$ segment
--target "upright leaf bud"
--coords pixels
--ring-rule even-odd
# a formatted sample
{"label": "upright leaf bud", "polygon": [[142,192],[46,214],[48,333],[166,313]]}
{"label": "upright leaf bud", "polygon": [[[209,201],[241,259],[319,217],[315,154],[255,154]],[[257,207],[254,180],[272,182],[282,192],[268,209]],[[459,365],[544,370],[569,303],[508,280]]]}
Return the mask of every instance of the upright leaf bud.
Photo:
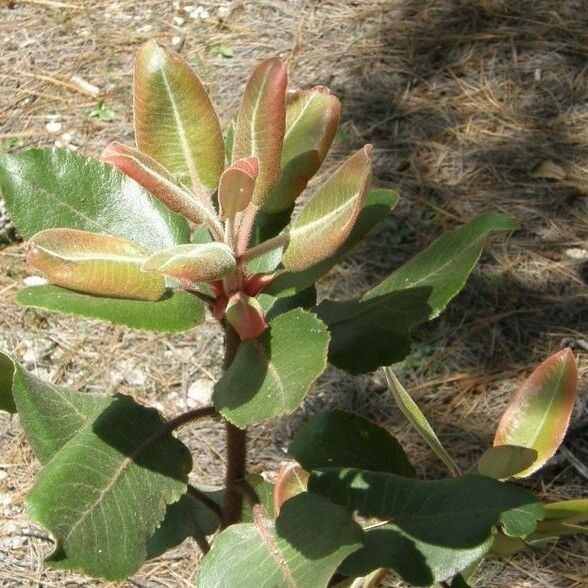
{"label": "upright leaf bud", "polygon": [[255,157],[248,157],[250,158],[240,159],[224,171],[220,179],[219,190],[218,195],[222,213],[225,218],[231,219],[235,217],[237,213],[243,211],[250,204],[253,194],[257,177],[259,172],[259,160]]}
{"label": "upright leaf bud", "polygon": [[230,297],[226,310],[226,319],[239,335],[242,340],[253,339],[257,337],[264,332],[268,325],[265,319],[265,315],[261,306],[257,300],[239,292]]}

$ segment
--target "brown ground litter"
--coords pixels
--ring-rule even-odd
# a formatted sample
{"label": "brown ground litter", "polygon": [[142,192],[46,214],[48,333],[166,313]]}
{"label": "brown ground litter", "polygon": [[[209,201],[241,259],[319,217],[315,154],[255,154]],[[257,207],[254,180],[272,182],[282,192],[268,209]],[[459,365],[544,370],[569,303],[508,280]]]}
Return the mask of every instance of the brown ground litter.
{"label": "brown ground litter", "polygon": [[[384,227],[321,283],[321,294],[343,298],[372,284],[446,230],[486,210],[500,211],[517,218],[522,228],[510,237],[493,239],[466,288],[441,318],[415,332],[416,345],[399,374],[462,467],[467,470],[490,442],[495,424],[511,392],[533,366],[559,347],[571,345],[585,375],[588,328],[588,4],[582,0],[404,0],[172,2],[113,0],[0,0],[0,150],[12,152],[35,145],[60,144],[94,156],[111,140],[132,141],[130,88],[132,61],[137,45],[151,37],[179,47],[208,84],[224,124],[233,116],[249,72],[260,59],[277,54],[288,62],[292,85],[326,85],[342,99],[342,128],[325,170],[367,141],[375,144],[375,185],[395,187],[403,201]],[[18,308],[13,297],[28,272],[19,245],[0,250],[0,349],[8,350],[43,377],[90,392],[124,392],[154,403],[169,417],[192,401],[186,394],[192,382],[206,388],[219,375],[220,333],[213,323],[180,336],[167,337]],[[0,419],[0,586],[110,586],[74,575],[42,570],[42,560],[52,546],[44,533],[27,522],[22,501],[38,470],[16,419]],[[395,411],[379,374],[354,379],[329,369],[299,412],[251,431],[253,470],[272,470],[283,458],[288,438],[309,415],[332,406],[355,410],[385,424],[405,443],[420,472],[440,476],[444,471]],[[588,582],[588,541],[571,537],[542,552],[487,564],[477,585],[487,587],[582,587]],[[588,495],[588,484],[581,471],[588,461],[586,381],[584,377],[566,450],[528,484],[549,500]],[[145,567],[123,586],[176,587],[193,585],[199,557],[195,544],[189,542]],[[180,433],[196,454],[194,478],[211,483],[221,476],[222,436],[218,427],[203,423]],[[112,123],[90,114],[99,109],[104,119],[114,112]],[[392,577],[386,585],[401,586]]]}

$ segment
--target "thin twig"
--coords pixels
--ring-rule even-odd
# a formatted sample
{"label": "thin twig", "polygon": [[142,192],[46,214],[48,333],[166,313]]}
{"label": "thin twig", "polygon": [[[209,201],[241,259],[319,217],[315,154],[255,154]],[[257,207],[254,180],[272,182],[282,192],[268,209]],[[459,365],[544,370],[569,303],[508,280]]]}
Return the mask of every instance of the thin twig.
{"label": "thin twig", "polygon": [[205,418],[212,417],[216,417],[220,416],[215,407],[212,406],[205,407],[194,409],[181,414],[167,422],[165,428],[166,432],[171,432],[191,422]]}

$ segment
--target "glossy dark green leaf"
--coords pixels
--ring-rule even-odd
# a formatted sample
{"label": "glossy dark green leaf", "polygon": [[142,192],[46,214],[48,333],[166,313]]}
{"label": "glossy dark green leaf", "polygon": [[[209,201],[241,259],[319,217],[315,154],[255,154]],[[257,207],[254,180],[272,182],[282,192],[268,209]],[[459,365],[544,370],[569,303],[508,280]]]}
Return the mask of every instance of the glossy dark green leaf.
{"label": "glossy dark green leaf", "polygon": [[329,326],[332,336],[328,357],[331,363],[354,374],[369,372],[383,365],[389,365],[403,359],[408,352],[410,344],[409,327],[437,317],[450,301],[463,287],[480,256],[485,238],[491,233],[516,229],[518,224],[506,217],[498,214],[485,214],[467,224],[441,236],[422,252],[395,271],[390,276],[359,299],[342,302],[323,301],[317,308],[317,315]]}
{"label": "glossy dark green leaf", "polygon": [[110,403],[111,399],[76,392],[44,382],[21,368],[10,356],[0,353],[0,397],[3,407],[11,408],[9,402],[13,403],[14,411],[18,410],[20,421],[30,445],[39,461],[44,464],[50,460],[60,449],[82,429],[93,421]]}
{"label": "glossy dark green leaf", "polygon": [[340,260],[344,256],[360,243],[373,228],[384,219],[400,200],[396,192],[384,189],[373,189],[368,192],[364,205],[349,236],[332,256],[320,262],[301,272],[291,272],[284,270],[279,272],[273,283],[268,287],[267,292],[278,296],[289,296],[306,288],[316,283],[316,281],[331,270]]}
{"label": "glossy dark green leaf", "polygon": [[316,304],[317,291],[315,287],[313,286],[287,297],[275,297],[263,292],[258,295],[257,298],[265,312],[268,320],[296,308],[302,308],[306,310],[310,308]]}
{"label": "glossy dark green leaf", "polygon": [[299,430],[290,444],[288,453],[301,464],[303,468],[309,471],[326,467],[350,467],[368,470],[388,472],[411,477],[415,475],[414,470],[398,441],[383,428],[358,415],[338,410],[333,410],[314,417]]}
{"label": "glossy dark green leaf", "polygon": [[186,490],[188,473],[191,468],[190,454],[186,447],[171,435],[157,411],[143,407],[128,397],[117,395],[89,426],[84,427],[63,446],[46,465],[27,498],[27,509],[33,521],[48,530],[56,541],[56,549],[46,560],[51,567],[82,571],[88,575],[112,580],[126,578],[139,568],[147,554],[147,542],[165,516],[166,506],[179,500]]}
{"label": "glossy dark green leaf", "polygon": [[325,369],[329,336],[324,324],[308,311],[296,309],[280,315],[271,320],[268,328],[258,339],[242,341],[239,345],[234,361],[216,384],[213,396],[214,405],[226,419],[239,427],[243,427],[292,412],[299,406],[312,384]]}
{"label": "glossy dark green leaf", "polygon": [[353,469],[329,468],[313,472],[309,481],[309,491],[318,493],[362,516],[375,517],[384,520],[393,520],[395,525],[410,537],[430,544],[456,548],[470,548],[487,541],[494,527],[500,525],[512,535],[523,528],[526,534],[535,527],[537,520],[543,515],[543,508],[532,493],[510,484],[501,483],[486,477],[470,475],[455,479],[427,481],[403,477],[394,474]]}
{"label": "glossy dark green leaf", "polygon": [[6,155],[0,158],[0,188],[13,221],[23,238],[28,239],[41,230],[53,228],[68,228],[115,235],[126,239],[152,252],[189,241],[189,229],[185,219],[169,210],[136,182],[109,165],[77,155],[68,150],[54,149],[33,149],[15,156]]}
{"label": "glossy dark green leaf", "polygon": [[71,291],[51,285],[24,288],[17,293],[16,300],[23,305],[95,319],[105,320],[117,324],[139,329],[170,332],[185,331],[198,325],[204,321],[204,307],[202,302],[195,296],[186,292],[169,292],[167,296],[156,302],[104,298]]}
{"label": "glossy dark green leaf", "polygon": [[362,530],[344,510],[321,497],[302,493],[285,503],[276,522],[267,521],[265,528],[261,528],[252,523],[233,525],[222,532],[213,543],[211,551],[203,560],[197,584],[198,588],[223,588],[231,586],[257,586],[299,588],[325,588],[341,562],[351,553],[362,546]]}

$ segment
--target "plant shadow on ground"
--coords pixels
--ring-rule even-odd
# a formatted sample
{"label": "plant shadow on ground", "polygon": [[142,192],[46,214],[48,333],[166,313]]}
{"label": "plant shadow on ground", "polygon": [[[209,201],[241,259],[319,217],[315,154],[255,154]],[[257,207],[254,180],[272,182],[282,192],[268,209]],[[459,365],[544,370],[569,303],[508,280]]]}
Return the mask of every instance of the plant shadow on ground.
{"label": "plant shadow on ground", "polygon": [[[515,3],[474,0],[451,2],[416,0],[400,4],[391,1],[389,15],[382,19],[374,37],[380,41],[355,84],[332,88],[344,105],[343,129],[353,124],[357,136],[347,142],[375,142],[375,184],[395,187],[403,199],[393,215],[402,219],[371,237],[368,245],[357,253],[356,261],[368,258],[369,283],[376,282],[442,232],[484,211],[496,210],[518,219],[522,229],[508,238],[495,236],[462,294],[450,306],[444,318],[418,329],[416,340],[445,348],[436,354],[437,361],[449,356],[450,363],[481,374],[527,370],[560,346],[571,345],[575,353],[583,349],[577,342],[588,329],[585,263],[568,255],[572,248],[584,248],[583,238],[588,236],[586,189],[588,146],[582,126],[588,123],[586,77],[588,26],[588,5],[581,2],[565,3],[554,9],[544,2],[525,0]],[[402,224],[409,227],[394,241],[394,233]]]}

